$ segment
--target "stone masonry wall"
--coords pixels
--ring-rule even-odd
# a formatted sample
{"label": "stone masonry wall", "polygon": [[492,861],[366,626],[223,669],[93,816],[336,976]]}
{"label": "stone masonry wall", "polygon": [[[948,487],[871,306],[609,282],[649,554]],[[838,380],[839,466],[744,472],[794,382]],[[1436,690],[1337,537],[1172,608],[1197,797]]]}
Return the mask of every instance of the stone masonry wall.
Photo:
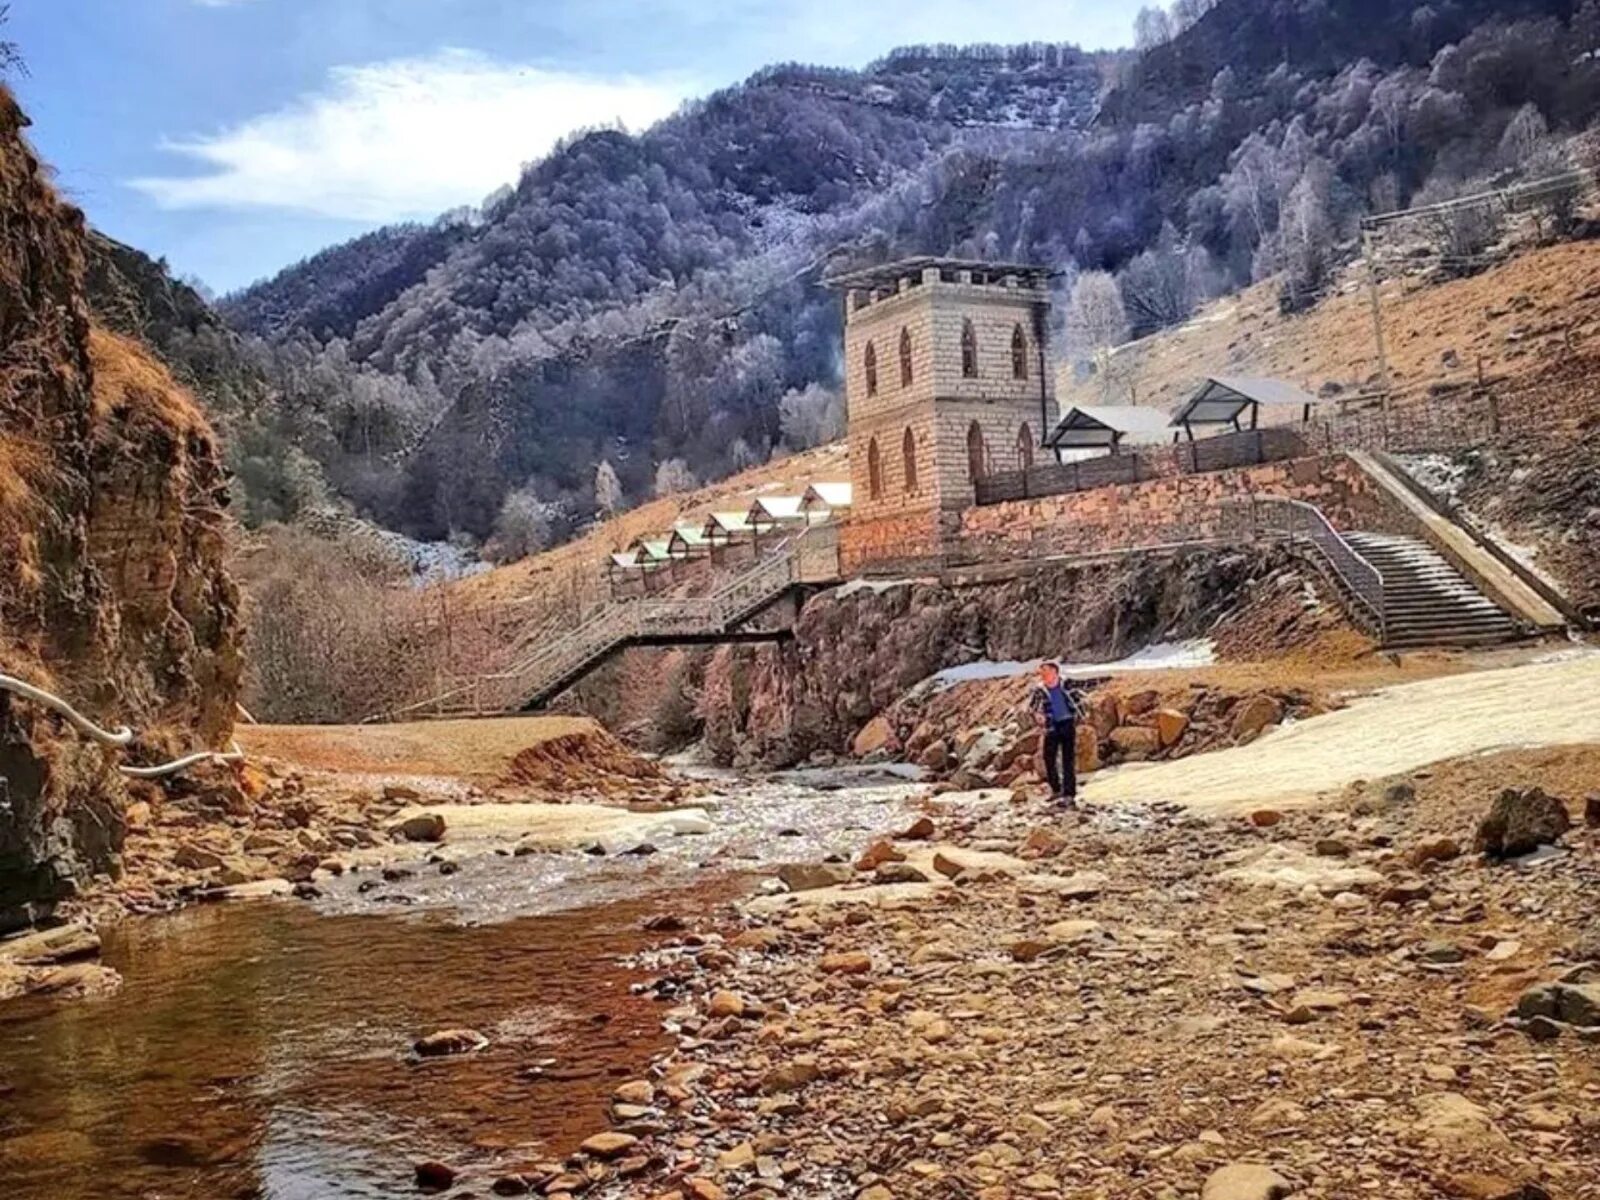
{"label": "stone masonry wall", "polygon": [[1282,496],[1316,505],[1337,528],[1409,533],[1409,523],[1389,504],[1362,471],[1343,455],[1311,457],[1241,469],[1159,479],[1147,482],[967,509],[961,515],[958,552],[980,558],[1082,554],[1203,540],[1221,535],[1222,502],[1258,496]]}

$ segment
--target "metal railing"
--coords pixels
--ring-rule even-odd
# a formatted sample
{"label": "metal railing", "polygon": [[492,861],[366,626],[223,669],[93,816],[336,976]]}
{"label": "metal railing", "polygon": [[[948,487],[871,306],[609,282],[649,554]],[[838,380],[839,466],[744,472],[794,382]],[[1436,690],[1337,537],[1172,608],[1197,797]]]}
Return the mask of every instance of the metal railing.
{"label": "metal railing", "polygon": [[1351,603],[1352,615],[1382,641],[1386,638],[1387,622],[1384,574],[1347,542],[1320,510],[1305,502],[1282,497],[1259,497],[1225,502],[1224,530],[1235,540],[1264,541],[1286,541],[1297,548],[1312,551],[1310,556]]}
{"label": "metal railing", "polygon": [[700,636],[729,632],[797,584],[835,582],[839,574],[837,526],[817,526],[802,532],[775,553],[762,558],[710,596],[686,598],[620,600],[607,604],[569,631],[544,644],[508,668],[450,681],[438,694],[410,705],[368,719],[393,720],[410,715],[477,715],[518,710],[626,644],[640,639]]}

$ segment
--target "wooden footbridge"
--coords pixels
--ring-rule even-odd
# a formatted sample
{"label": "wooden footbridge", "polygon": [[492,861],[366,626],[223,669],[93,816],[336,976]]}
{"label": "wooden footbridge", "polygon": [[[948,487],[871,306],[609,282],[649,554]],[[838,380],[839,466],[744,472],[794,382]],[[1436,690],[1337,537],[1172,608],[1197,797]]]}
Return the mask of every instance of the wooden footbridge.
{"label": "wooden footbridge", "polygon": [[536,647],[531,653],[504,670],[459,679],[431,698],[373,719],[388,720],[498,715],[539,709],[617,654],[631,647],[776,642],[793,638],[793,620],[757,624],[757,619],[788,599],[801,597],[809,590],[836,584],[841,581],[837,525],[819,525],[802,531],[785,544],[771,550],[711,594],[702,597],[612,600],[571,630]]}

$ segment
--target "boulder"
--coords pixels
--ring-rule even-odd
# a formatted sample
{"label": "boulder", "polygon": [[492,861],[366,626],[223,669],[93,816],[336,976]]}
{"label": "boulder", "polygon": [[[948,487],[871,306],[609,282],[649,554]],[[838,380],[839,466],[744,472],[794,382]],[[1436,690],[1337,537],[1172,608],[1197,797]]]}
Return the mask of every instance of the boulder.
{"label": "boulder", "polygon": [[1506,859],[1531,852],[1540,846],[1556,843],[1571,827],[1570,817],[1564,802],[1536,787],[1527,789],[1507,789],[1500,794],[1479,826],[1476,842],[1477,849],[1491,859]]}
{"label": "boulder", "polygon": [[1121,724],[1127,724],[1133,718],[1141,717],[1155,710],[1159,702],[1159,694],[1153,690],[1146,689],[1132,694],[1122,699],[1120,703]]}
{"label": "boulder", "polygon": [[389,831],[392,835],[402,840],[411,842],[434,843],[441,841],[445,833],[445,822],[443,817],[436,813],[418,813],[405,818],[393,824]]}
{"label": "boulder", "polygon": [[936,827],[932,819],[926,816],[920,816],[909,827],[896,835],[897,839],[912,841],[925,841],[933,838],[936,832]]}
{"label": "boulder", "polygon": [[1122,726],[1112,731],[1109,740],[1117,752],[1124,758],[1135,761],[1151,758],[1161,750],[1160,738],[1156,730],[1141,726]]}
{"label": "boulder", "polygon": [[98,957],[101,949],[101,939],[92,929],[80,924],[68,924],[57,928],[26,933],[0,942],[0,959],[9,959],[23,965],[52,965]]}
{"label": "boulder", "polygon": [[1247,742],[1257,737],[1268,728],[1277,724],[1284,718],[1282,704],[1274,697],[1259,693],[1245,700],[1235,708],[1230,731],[1235,743]]}
{"label": "boulder", "polygon": [[221,869],[225,860],[223,855],[206,847],[193,843],[184,843],[178,848],[173,857],[174,864],[181,869],[204,871]]}
{"label": "boulder", "polygon": [[1171,708],[1161,708],[1155,714],[1155,726],[1162,748],[1168,748],[1180,741],[1189,727],[1190,719],[1185,713]]}
{"label": "boulder", "polygon": [[874,880],[880,884],[925,883],[929,881],[928,875],[918,868],[907,862],[891,862],[881,865],[874,873]]}
{"label": "boulder", "polygon": [[847,864],[785,864],[778,869],[778,877],[791,892],[811,891],[840,885],[853,878],[853,871]]}
{"label": "boulder", "polygon": [[943,739],[930,743],[916,758],[916,764],[932,771],[941,771],[948,767],[950,760],[950,753]]}
{"label": "boulder", "polygon": [[1104,693],[1095,693],[1088,699],[1088,716],[1087,723],[1101,739],[1107,738],[1121,722],[1118,703],[1114,696]]}
{"label": "boulder", "polygon": [[1600,1027],[1600,983],[1574,983],[1555,982],[1535,986],[1525,991],[1518,1000],[1516,1015],[1525,1020],[1542,1017],[1569,1025],[1584,1027]]}
{"label": "boulder", "polygon": [[1584,817],[1586,825],[1592,828],[1600,828],[1600,793],[1586,797],[1584,808]]}
{"label": "boulder", "polygon": [[1217,1170],[1210,1175],[1202,1189],[1201,1200],[1280,1200],[1290,1194],[1292,1185],[1283,1177],[1265,1165],[1250,1163],[1232,1163]]}
{"label": "boulder", "polygon": [[1085,774],[1097,771],[1101,768],[1100,739],[1096,729],[1088,725],[1079,725],[1076,730],[1075,766],[1078,773]]}
{"label": "boulder", "polygon": [[893,727],[885,716],[880,715],[867,723],[856,735],[851,744],[852,753],[860,759],[881,752],[891,755],[899,752],[901,748]]}

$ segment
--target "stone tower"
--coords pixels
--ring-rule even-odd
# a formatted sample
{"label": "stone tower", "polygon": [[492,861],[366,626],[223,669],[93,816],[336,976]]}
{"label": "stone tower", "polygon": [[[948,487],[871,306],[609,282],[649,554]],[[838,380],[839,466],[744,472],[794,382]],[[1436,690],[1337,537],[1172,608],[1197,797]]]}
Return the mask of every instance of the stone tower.
{"label": "stone tower", "polygon": [[852,571],[869,562],[920,558],[938,553],[947,536],[959,529],[960,511],[974,504],[976,479],[1033,465],[1055,414],[1054,384],[1046,350],[1049,270],[1035,267],[919,258],[845,275],[829,282],[844,294],[844,342],[849,454],[854,497],[851,519],[842,534],[844,566]]}

